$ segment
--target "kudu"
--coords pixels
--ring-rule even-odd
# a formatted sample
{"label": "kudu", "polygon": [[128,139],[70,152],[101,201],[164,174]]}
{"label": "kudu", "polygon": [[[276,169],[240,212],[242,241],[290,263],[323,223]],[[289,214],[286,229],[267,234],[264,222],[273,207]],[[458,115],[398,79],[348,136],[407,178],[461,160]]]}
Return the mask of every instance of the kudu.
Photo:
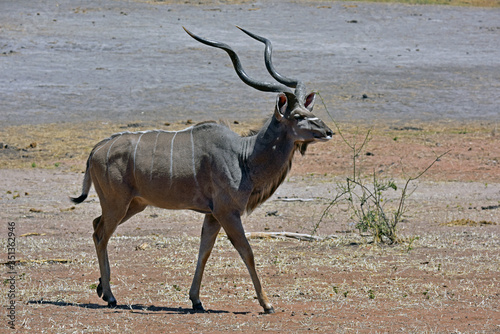
{"label": "kudu", "polygon": [[247,34],[265,44],[265,63],[269,72],[279,83],[260,82],[249,77],[243,69],[236,53],[226,44],[203,39],[186,30],[188,34],[199,42],[224,50],[229,54],[237,74],[247,84],[259,90],[278,93],[274,114],[257,133],[244,137],[238,135],[225,126],[212,122],[201,123],[181,131],[173,132],[160,130],[118,133],[100,142],[93,148],[87,161],[81,197],[71,199],[76,203],[80,203],[86,199],[93,183],[100,200],[102,215],[93,221],[93,236],[101,274],[97,294],[112,307],[117,305],[110,287],[110,270],[107,251],[108,241],[118,226],[150,205],[167,209],[189,209],[205,214],[202,230],[197,264],[189,295],[194,310],[204,311],[199,295],[204,268],[221,226],[242,258],[249,272],[255,288],[258,300],[266,313],[274,313],[273,309],[262,287],[256,272],[253,253],[242,226],[241,216],[251,211],[269,198],[283,181],[290,169],[294,153],[297,149],[303,154],[310,143],[329,140],[333,133],[321,120],[311,113],[316,94],[305,95],[305,86],[301,81],[290,79],[279,74],[272,65],[271,58],[272,49],[270,41],[242,29]]}

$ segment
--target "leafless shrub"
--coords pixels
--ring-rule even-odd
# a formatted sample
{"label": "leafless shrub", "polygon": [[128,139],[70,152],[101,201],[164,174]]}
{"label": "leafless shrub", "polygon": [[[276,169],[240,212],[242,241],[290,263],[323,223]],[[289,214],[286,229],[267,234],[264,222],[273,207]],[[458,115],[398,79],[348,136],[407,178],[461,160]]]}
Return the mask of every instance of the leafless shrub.
{"label": "leafless shrub", "polygon": [[352,171],[343,183],[337,183],[337,193],[324,210],[319,220],[313,227],[311,235],[315,233],[328,214],[332,207],[341,203],[347,203],[351,217],[355,222],[355,228],[362,233],[368,232],[373,238],[373,242],[393,244],[401,241],[397,232],[397,227],[407,210],[406,201],[413,192],[409,187],[410,183],[420,178],[437,162],[448,152],[438,155],[425,169],[414,176],[407,177],[395,202],[396,206],[387,207],[387,204],[394,201],[387,200],[386,193],[390,191],[398,191],[398,187],[392,178],[381,180],[374,171],[369,179],[363,176],[357,163],[357,159],[366,148],[371,138],[371,128],[363,135],[356,133],[352,140],[347,139],[337,122],[333,118],[320,94],[318,94],[328,114],[334,123],[339,135],[350,150],[352,162]]}

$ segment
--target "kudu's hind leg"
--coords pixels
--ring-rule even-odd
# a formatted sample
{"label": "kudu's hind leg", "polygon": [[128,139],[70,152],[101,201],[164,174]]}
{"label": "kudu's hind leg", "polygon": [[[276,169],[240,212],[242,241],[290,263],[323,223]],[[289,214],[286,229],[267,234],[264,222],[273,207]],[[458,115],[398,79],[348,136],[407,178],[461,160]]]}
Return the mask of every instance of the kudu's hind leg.
{"label": "kudu's hind leg", "polygon": [[199,298],[200,287],[205,266],[213,248],[217,235],[220,230],[221,226],[217,220],[211,215],[207,214],[204,221],[201,235],[199,252],[196,270],[193,279],[189,294],[193,307],[194,311],[205,311]]}
{"label": "kudu's hind leg", "polygon": [[[101,219],[101,215],[93,220],[93,227],[94,233],[93,238],[96,249],[97,252],[97,246],[95,233]],[[96,289],[97,295],[100,297],[102,297],[103,291],[101,282],[101,278],[99,278],[99,284]],[[99,265],[100,266],[101,266],[100,262]]]}
{"label": "kudu's hind leg", "polygon": [[94,231],[93,238],[99,263],[100,273],[99,284],[97,288],[97,292],[98,296],[108,303],[108,307],[116,307],[116,300],[111,291],[110,284],[110,269],[107,248],[107,244],[118,223],[114,224],[114,228],[109,228],[107,222],[102,215],[94,220]]}
{"label": "kudu's hind leg", "polygon": [[108,211],[106,216],[103,215],[95,219],[93,223],[94,231],[93,237],[96,249],[101,275],[97,289],[98,296],[108,303],[108,307],[115,307],[117,302],[111,291],[110,282],[110,270],[107,246],[110,238],[118,226],[134,215],[144,210],[147,205],[143,204],[138,200],[132,200],[125,214],[111,214]]}
{"label": "kudu's hind leg", "polygon": [[255,268],[255,264],[253,252],[249,243],[245,235],[244,229],[242,225],[240,215],[234,214],[233,215],[229,215],[223,219],[219,217],[219,220],[233,246],[236,248],[244,262],[250,274],[260,305],[264,308],[264,312],[268,314],[270,313],[274,313],[274,309],[270,303],[267,296],[262,287]]}

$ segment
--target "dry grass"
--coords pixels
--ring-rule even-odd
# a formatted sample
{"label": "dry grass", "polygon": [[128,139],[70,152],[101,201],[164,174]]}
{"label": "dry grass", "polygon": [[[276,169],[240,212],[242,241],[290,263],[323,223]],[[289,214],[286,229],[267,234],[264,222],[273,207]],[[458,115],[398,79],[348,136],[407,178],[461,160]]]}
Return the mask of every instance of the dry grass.
{"label": "dry grass", "polygon": [[[363,166],[368,175],[375,170],[383,170],[385,174],[405,178],[407,174],[419,172],[441,153],[452,150],[443,160],[440,167],[432,169],[424,176],[431,179],[450,180],[464,180],[463,176],[471,176],[471,180],[488,182],[496,180],[500,159],[497,130],[499,124],[484,122],[453,123],[447,122],[435,122],[431,123],[393,124],[382,123],[373,125],[371,139],[366,151],[359,158],[358,164]],[[13,126],[0,129],[0,140],[6,148],[0,149],[0,168],[44,168],[74,171],[82,171],[85,167],[85,162],[93,146],[101,140],[116,132],[131,131],[142,131],[152,129],[177,130],[190,126],[189,122],[181,122],[167,125],[163,123],[139,124],[134,122],[127,124],[97,123],[83,123],[77,124],[63,123],[36,125]],[[311,173],[327,173],[335,175],[346,175],[349,171],[349,157],[351,153],[338,135],[328,144],[311,146],[309,153],[315,160],[313,165],[309,163],[307,167]],[[339,124],[347,140],[361,140],[369,128],[366,124]],[[262,125],[258,122],[230,124],[231,128],[238,133],[246,133],[250,129],[257,129]],[[301,160],[297,160],[293,170],[302,173]],[[474,168],[475,173],[468,172]]]}
{"label": "dry grass", "polygon": [[[52,238],[38,237],[38,247],[33,247],[33,239],[23,238],[18,248],[27,250],[26,257],[37,257],[40,252],[64,256],[69,248],[83,250],[78,254],[73,253],[74,262],[69,264],[27,263],[20,267],[19,322],[24,330],[68,333],[77,329],[83,332],[102,331],[134,332],[138,328],[136,323],[146,322],[152,332],[170,322],[176,329],[180,321],[188,328],[212,328],[217,325],[220,330],[234,330],[257,332],[262,330],[313,329],[325,332],[344,332],[346,327],[356,331],[384,331],[391,327],[395,332],[418,332],[447,330],[446,323],[451,321],[458,329],[469,328],[474,331],[495,330],[494,323],[498,317],[498,283],[491,279],[500,275],[496,248],[500,243],[499,234],[492,234],[490,229],[470,230],[470,234],[455,232],[424,235],[414,250],[408,251],[404,246],[380,247],[364,243],[356,235],[319,243],[309,243],[294,241],[262,240],[252,242],[260,272],[278,312],[277,317],[267,317],[245,312],[258,309],[251,282],[242,263],[226,238],[220,236],[208,265],[202,291],[202,298],[212,313],[188,316],[189,303],[187,295],[194,267],[198,238],[157,236],[113,237],[111,250],[113,278],[113,286],[122,306],[115,310],[102,309],[95,293],[95,271],[97,266],[89,238],[77,238],[68,243]],[[432,313],[443,309],[450,313],[441,314],[443,324],[438,323]],[[144,242],[151,244],[151,248],[141,251],[134,251],[135,247]],[[466,314],[470,316],[464,325],[452,319]],[[221,313],[231,304],[239,313],[228,314]],[[408,320],[409,314],[417,314],[423,321]],[[36,316],[49,310],[53,316],[41,318]],[[5,303],[7,298],[2,294],[0,302]],[[396,323],[397,327],[388,324],[389,319]],[[438,251],[444,248],[448,249],[445,254]],[[346,324],[347,314],[353,315],[350,319]]]}
{"label": "dry grass", "polygon": [[[169,125],[56,124],[3,128],[0,136],[8,148],[0,150],[2,168],[25,168],[14,172],[24,177],[23,183],[10,180],[0,185],[4,221],[16,221],[18,236],[18,259],[24,260],[17,265],[17,327],[22,331],[54,333],[93,332],[137,333],[146,326],[151,333],[164,332],[166,327],[173,333],[228,330],[246,332],[315,330],[328,333],[367,332],[439,333],[444,332],[498,332],[500,289],[498,281],[500,270],[498,225],[469,223],[486,221],[498,224],[498,185],[500,149],[495,123],[412,124],[413,130],[402,124],[375,124],[367,150],[373,154],[360,156],[358,161],[368,172],[384,170],[384,175],[397,176],[402,164],[407,174],[434,159],[435,154],[453,148],[452,152],[439,163],[428,177],[440,182],[418,181],[419,188],[408,201],[410,210],[401,227],[401,236],[411,241],[390,247],[371,244],[370,239],[353,232],[349,213],[341,205],[332,211],[318,231],[320,235],[336,234],[337,238],[322,242],[302,242],[291,240],[251,240],[260,276],[267,292],[278,313],[272,316],[262,316],[246,269],[228,240],[221,234],[208,263],[202,289],[202,300],[211,313],[191,314],[188,293],[195,265],[202,216],[191,212],[150,209],[118,228],[109,246],[113,290],[119,302],[118,309],[107,309],[95,292],[98,275],[98,267],[91,235],[91,221],[99,212],[99,203],[94,191],[84,204],[74,207],[66,199],[80,190],[81,176],[67,171],[82,171],[88,154],[95,143],[115,132],[144,130],[153,128],[182,129],[186,122]],[[309,233],[331,196],[336,181],[349,171],[349,153],[337,135],[329,144],[311,146],[306,157],[297,157],[282,196],[315,198],[310,203],[269,201],[244,220],[248,231],[284,231]],[[340,126],[350,139],[362,135],[368,128],[361,124]],[[255,124],[232,124],[238,132],[244,132]],[[450,179],[474,180],[483,182],[454,183],[441,182]],[[7,304],[7,294],[0,294],[0,303]],[[267,211],[277,211],[278,215],[266,216]]]}
{"label": "dry grass", "polygon": [[500,7],[500,0],[352,0],[355,1],[373,2],[388,3],[399,3],[413,5],[440,5],[459,6],[482,7]]}
{"label": "dry grass", "polygon": [[[69,181],[80,175],[58,172],[50,184],[35,182],[31,188],[20,188],[21,197],[3,197],[8,219],[16,220],[17,232],[26,236],[17,239],[18,258],[24,261],[17,265],[17,324],[20,331],[55,333],[117,332],[126,333],[140,332],[146,325],[150,333],[162,333],[167,325],[171,333],[223,331],[261,332],[270,330],[296,332],[310,329],[325,333],[368,332],[440,333],[445,332],[493,332],[498,329],[500,290],[497,278],[500,274],[499,256],[500,236],[497,225],[446,226],[441,223],[459,219],[498,221],[498,209],[464,209],[476,192],[495,194],[499,186],[467,183],[471,193],[460,196],[442,194],[429,200],[428,194],[441,189],[440,182],[421,183],[410,202],[411,212],[402,226],[402,236],[409,238],[419,236],[412,242],[389,247],[371,244],[369,239],[349,230],[349,213],[338,207],[319,230],[320,235],[336,234],[337,238],[321,242],[268,239],[251,240],[260,276],[277,313],[271,316],[262,315],[246,268],[225,235],[220,235],[207,266],[201,293],[204,304],[211,312],[204,314],[191,314],[188,293],[195,266],[202,216],[188,211],[170,211],[151,208],[119,227],[109,245],[113,290],[119,302],[119,308],[109,310],[94,292],[99,274],[91,232],[91,219],[100,213],[96,196],[72,210],[60,210],[70,204],[58,200],[79,189],[79,180],[68,190]],[[244,220],[248,231],[277,230],[308,232],[325,203],[325,198],[332,184],[332,177],[304,174],[291,177],[285,186],[287,196],[309,196],[313,193],[320,197],[308,202],[269,201]],[[499,203],[487,195],[478,204],[491,207]],[[37,180],[48,179],[51,170],[34,173]],[[8,295],[0,294],[0,303],[5,305]],[[265,216],[269,210],[278,210],[277,216]],[[60,263],[49,259],[66,259],[72,262]],[[55,189],[58,196],[49,195]],[[26,189],[30,196],[22,195]],[[41,210],[30,211],[33,206]]]}
{"label": "dry grass", "polygon": [[[0,129],[0,138],[3,145],[0,149],[0,168],[55,168],[60,167],[75,171],[83,169],[88,155],[95,144],[114,133],[128,131],[142,131],[154,129],[163,129],[169,131],[176,131],[191,125],[191,121],[188,121],[169,124],[171,123],[138,123],[118,124],[105,122],[91,123],[55,123],[35,125],[12,126]],[[243,124],[231,124],[231,128],[236,131],[244,132],[246,128],[253,127],[255,123]]]}
{"label": "dry grass", "polygon": [[475,221],[471,219],[467,218],[461,218],[463,219],[458,219],[445,223],[441,225],[448,226],[470,226],[489,225],[495,225],[498,223],[484,220],[480,221]]}

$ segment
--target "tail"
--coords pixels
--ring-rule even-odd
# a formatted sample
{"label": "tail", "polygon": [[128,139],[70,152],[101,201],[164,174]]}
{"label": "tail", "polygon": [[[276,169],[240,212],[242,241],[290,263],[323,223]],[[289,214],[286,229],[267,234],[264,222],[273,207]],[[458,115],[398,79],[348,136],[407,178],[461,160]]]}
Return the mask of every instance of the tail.
{"label": "tail", "polygon": [[82,193],[79,197],[70,197],[71,201],[77,204],[81,203],[87,198],[92,184],[92,180],[89,172],[90,162],[90,156],[88,160],[87,159],[87,164],[83,182]]}

